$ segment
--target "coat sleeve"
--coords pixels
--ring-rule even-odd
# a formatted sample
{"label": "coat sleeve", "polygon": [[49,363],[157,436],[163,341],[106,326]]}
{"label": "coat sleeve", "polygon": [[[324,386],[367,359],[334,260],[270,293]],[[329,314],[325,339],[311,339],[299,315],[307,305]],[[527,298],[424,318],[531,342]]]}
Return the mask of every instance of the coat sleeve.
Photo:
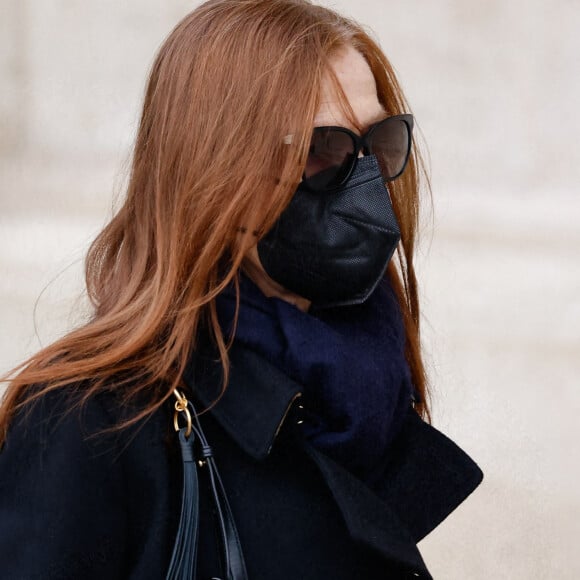
{"label": "coat sleeve", "polygon": [[123,568],[123,558],[126,523],[123,469],[111,437],[86,438],[90,434],[108,426],[108,416],[96,400],[92,399],[83,410],[63,414],[67,400],[63,393],[50,393],[33,405],[28,413],[23,412],[15,417],[0,455],[0,577],[5,580],[100,579],[114,580],[126,577]]}

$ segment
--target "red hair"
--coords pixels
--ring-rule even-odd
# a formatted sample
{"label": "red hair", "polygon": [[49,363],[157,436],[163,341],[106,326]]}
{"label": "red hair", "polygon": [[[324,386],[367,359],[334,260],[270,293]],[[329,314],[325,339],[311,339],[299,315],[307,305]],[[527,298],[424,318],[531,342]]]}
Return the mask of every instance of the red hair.
{"label": "red hair", "polygon": [[[201,328],[210,332],[218,346],[227,381],[228,351],[217,321],[214,299],[237,276],[249,247],[257,242],[252,232],[265,233],[287,205],[301,178],[319,98],[322,77],[329,71],[329,58],[344,46],[353,45],[366,59],[376,79],[378,96],[388,114],[407,113],[409,109],[389,62],[374,41],[357,24],[328,9],[300,0],[209,0],[185,17],[171,32],[159,50],[149,75],[124,204],[91,245],[86,261],[86,286],[94,311],[89,322],[32,356],[5,379],[9,383],[0,412],[0,443],[16,410],[47,392],[68,385],[84,385],[81,402],[103,389],[127,387],[126,400],[141,394],[149,402],[118,428],[126,427],[158,409],[177,386]],[[406,352],[415,386],[422,398],[415,409],[429,419],[426,382],[419,340],[419,307],[413,257],[419,214],[420,178],[425,176],[419,154],[414,147],[406,172],[388,186],[402,234],[396,259],[387,270],[402,307],[407,334]],[[283,137],[291,132],[296,137],[289,146]]]}

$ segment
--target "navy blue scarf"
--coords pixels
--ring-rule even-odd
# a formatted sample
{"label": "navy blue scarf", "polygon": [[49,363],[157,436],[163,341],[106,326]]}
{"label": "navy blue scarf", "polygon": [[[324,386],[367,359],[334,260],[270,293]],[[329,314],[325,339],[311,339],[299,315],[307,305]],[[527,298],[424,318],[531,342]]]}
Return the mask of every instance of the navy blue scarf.
{"label": "navy blue scarf", "polygon": [[[405,331],[398,302],[388,282],[382,282],[364,304],[305,313],[282,299],[266,297],[250,279],[242,275],[240,281],[241,300],[235,339],[262,356],[303,386],[304,432],[310,442],[370,485],[379,479],[387,457],[389,444],[398,432],[410,403],[413,390],[409,368],[404,355]],[[218,316],[225,335],[230,336],[235,307],[235,296],[232,289],[227,289],[217,300]]]}

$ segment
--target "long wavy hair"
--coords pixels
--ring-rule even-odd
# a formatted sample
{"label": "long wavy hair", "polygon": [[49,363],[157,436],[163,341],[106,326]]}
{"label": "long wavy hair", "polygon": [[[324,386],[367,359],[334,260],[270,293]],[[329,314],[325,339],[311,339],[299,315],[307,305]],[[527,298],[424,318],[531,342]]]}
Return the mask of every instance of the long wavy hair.
{"label": "long wavy hair", "polygon": [[[85,267],[86,287],[93,309],[90,321],[38,352],[3,378],[8,384],[0,412],[0,444],[4,439],[16,410],[49,392],[67,385],[81,391],[80,405],[103,389],[126,387],[123,401],[146,401],[115,428],[124,428],[151,414],[173,395],[201,331],[209,333],[219,352],[227,388],[228,348],[217,321],[215,298],[229,283],[235,283],[249,248],[273,225],[301,181],[324,74],[332,74],[329,62],[344,46],[352,45],[365,57],[376,79],[379,100],[389,115],[410,111],[392,68],[381,49],[357,23],[306,0],[209,0],[179,22],[160,47],[149,76],[134,149],[124,203],[89,248]],[[414,147],[406,171],[388,186],[402,233],[398,251],[387,272],[401,305],[406,329],[406,354],[415,387],[423,399],[414,405],[420,415],[430,421],[426,378],[421,354],[419,328],[420,312],[413,258],[419,219],[420,184],[428,182],[418,150]],[[284,139],[290,132],[295,136],[290,145]]]}

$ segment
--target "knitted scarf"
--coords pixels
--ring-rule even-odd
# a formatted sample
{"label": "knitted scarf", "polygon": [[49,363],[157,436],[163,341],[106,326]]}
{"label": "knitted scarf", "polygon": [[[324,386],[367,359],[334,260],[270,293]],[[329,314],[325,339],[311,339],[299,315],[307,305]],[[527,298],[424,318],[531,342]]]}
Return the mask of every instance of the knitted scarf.
{"label": "knitted scarf", "polygon": [[[398,302],[388,280],[383,281],[365,303],[359,305],[304,312],[282,299],[266,297],[247,276],[240,277],[240,307],[235,339],[262,356],[304,387],[302,401],[304,408],[303,433],[312,444],[371,486],[380,477],[387,458],[389,445],[399,429],[410,404],[413,389],[409,367],[404,355],[405,331]],[[223,332],[230,337],[235,308],[235,294],[231,287],[217,298],[218,316]]]}

